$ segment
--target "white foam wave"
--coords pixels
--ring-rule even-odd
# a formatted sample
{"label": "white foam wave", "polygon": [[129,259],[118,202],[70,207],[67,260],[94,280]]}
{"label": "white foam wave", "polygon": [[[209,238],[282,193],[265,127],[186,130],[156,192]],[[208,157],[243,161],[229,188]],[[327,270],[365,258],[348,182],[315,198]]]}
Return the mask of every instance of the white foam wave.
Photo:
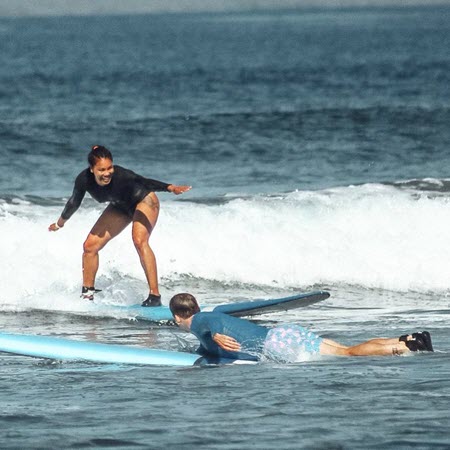
{"label": "white foam wave", "polygon": [[[414,194],[389,186],[369,184],[321,191],[305,191],[270,197],[256,196],[216,205],[169,201],[163,197],[160,220],[150,241],[157,255],[160,278],[172,280],[184,275],[227,283],[242,283],[275,286],[286,288],[314,285],[349,284],[392,290],[448,291],[448,250],[450,246],[450,211],[449,198]],[[55,301],[62,308],[57,292],[78,292],[80,287],[82,242],[101,210],[101,204],[94,209],[82,207],[67,224],[65,228],[55,233],[48,233],[47,226],[58,217],[61,208],[20,203],[16,204],[0,204],[0,271],[1,275],[0,304],[27,304],[27,298],[37,299],[51,307]],[[144,277],[128,229],[102,250],[99,276],[117,285],[119,280],[127,291],[145,289]]]}
{"label": "white foam wave", "polygon": [[277,198],[253,198],[249,200],[236,200],[224,206],[179,209],[166,208],[167,226],[172,232],[167,231],[157,240],[158,247],[164,248],[165,267],[172,267],[172,272],[187,273],[206,278],[212,277],[225,281],[235,281],[286,286],[335,283],[343,283],[397,290],[444,290],[448,287],[447,266],[447,249],[450,243],[450,231],[447,226],[450,214],[448,198],[417,197],[390,187],[379,185],[368,185],[316,192],[299,192]]}

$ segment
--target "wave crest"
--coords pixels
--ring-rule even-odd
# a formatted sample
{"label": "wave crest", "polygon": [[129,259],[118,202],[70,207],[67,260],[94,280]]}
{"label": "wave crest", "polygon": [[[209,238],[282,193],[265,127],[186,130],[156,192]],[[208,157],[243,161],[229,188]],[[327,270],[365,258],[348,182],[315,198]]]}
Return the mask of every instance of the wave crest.
{"label": "wave crest", "polygon": [[[159,222],[150,241],[157,256],[159,276],[166,282],[179,280],[187,276],[194,280],[210,280],[224,284],[239,284],[276,287],[286,289],[315,285],[354,285],[398,291],[448,291],[448,249],[450,245],[450,219],[449,196],[432,196],[420,191],[379,184],[368,184],[316,191],[302,191],[270,196],[248,196],[215,202],[163,201]],[[81,277],[80,264],[82,245],[86,235],[101,211],[98,204],[93,208],[89,202],[58,233],[49,233],[46,228],[60,214],[60,205],[24,202],[0,202],[0,232],[4,237],[0,243],[0,270],[5,284],[1,290],[0,303],[15,302],[29,295],[50,294],[63,290],[78,291]],[[127,229],[102,251],[99,276],[111,284],[125,280],[145,286],[144,277]]]}

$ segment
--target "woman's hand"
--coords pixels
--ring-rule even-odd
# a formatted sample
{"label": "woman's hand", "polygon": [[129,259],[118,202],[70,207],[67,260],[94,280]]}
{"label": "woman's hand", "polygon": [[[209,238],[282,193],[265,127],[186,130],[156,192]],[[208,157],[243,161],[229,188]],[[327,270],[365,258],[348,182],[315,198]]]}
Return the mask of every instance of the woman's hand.
{"label": "woman's hand", "polygon": [[233,338],[229,336],[217,333],[215,333],[212,337],[214,341],[218,346],[224,350],[234,352],[240,351],[241,347],[239,343]]}
{"label": "woman's hand", "polygon": [[60,223],[62,222],[62,219],[61,218],[56,221],[56,222],[49,225],[48,230],[49,231],[57,231],[64,226],[64,223]]}
{"label": "woman's hand", "polygon": [[172,184],[167,187],[168,191],[174,193],[175,195],[179,195],[190,190],[193,187],[189,186],[182,186],[172,185]]}

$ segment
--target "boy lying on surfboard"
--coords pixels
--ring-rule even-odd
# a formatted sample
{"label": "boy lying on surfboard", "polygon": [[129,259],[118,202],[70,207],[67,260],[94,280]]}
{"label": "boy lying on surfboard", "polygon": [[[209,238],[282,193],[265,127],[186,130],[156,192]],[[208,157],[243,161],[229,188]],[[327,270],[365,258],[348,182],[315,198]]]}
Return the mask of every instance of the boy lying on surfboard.
{"label": "boy lying on surfboard", "polygon": [[295,362],[308,355],[363,356],[378,356],[399,355],[410,352],[421,351],[433,351],[430,333],[426,331],[419,332],[394,338],[377,338],[352,346],[345,346],[329,339],[323,338],[302,326],[293,324],[277,326],[271,329],[242,319],[218,312],[200,312],[200,308],[194,296],[187,293],[182,293],[174,296],[170,301],[170,309],[177,325],[181,328],[194,334],[200,341],[199,353],[224,358],[258,361],[265,358],[279,362]]}

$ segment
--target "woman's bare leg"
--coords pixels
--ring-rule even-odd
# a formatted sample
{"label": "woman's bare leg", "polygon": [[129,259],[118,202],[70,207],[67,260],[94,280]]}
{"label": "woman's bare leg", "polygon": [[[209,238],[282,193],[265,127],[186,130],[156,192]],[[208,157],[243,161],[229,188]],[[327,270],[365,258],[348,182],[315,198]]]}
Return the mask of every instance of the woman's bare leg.
{"label": "woman's bare leg", "polygon": [[95,287],[95,280],[99,265],[99,252],[107,243],[121,232],[131,221],[130,217],[113,206],[109,205],[104,211],[94,225],[83,245],[83,256],[82,260],[83,274],[83,286],[91,287]]}
{"label": "woman's bare leg", "polygon": [[149,238],[157,222],[160,207],[158,197],[153,193],[149,193],[137,206],[133,218],[132,235],[133,241],[139,256],[149,287],[149,293],[155,295],[159,295],[159,289],[156,258],[155,255],[149,244]]}

